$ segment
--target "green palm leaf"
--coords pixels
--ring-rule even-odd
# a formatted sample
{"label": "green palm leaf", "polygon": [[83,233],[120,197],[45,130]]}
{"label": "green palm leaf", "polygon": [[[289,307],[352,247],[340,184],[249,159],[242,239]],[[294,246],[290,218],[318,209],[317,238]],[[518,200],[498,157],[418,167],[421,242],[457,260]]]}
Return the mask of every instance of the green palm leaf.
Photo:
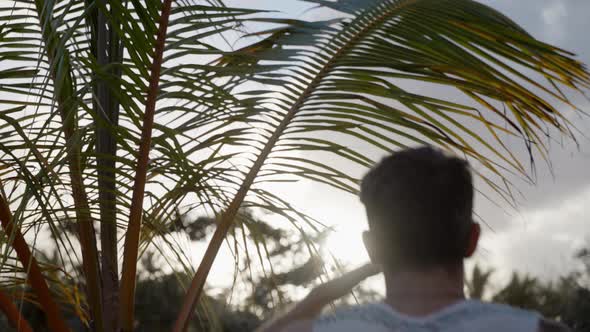
{"label": "green palm leaf", "polygon": [[[543,127],[549,127],[573,138],[573,127],[556,105],[573,106],[561,91],[565,89],[580,91],[589,87],[590,77],[584,66],[565,51],[536,40],[508,18],[487,6],[468,0],[395,0],[373,1],[348,0],[331,2],[318,0],[313,2],[352,14],[351,18],[338,25],[286,21],[288,28],[270,30],[269,42],[257,48],[248,47],[219,61],[228,66],[256,67],[250,79],[276,88],[243,92],[244,97],[256,98],[268,107],[262,144],[256,146],[256,156],[241,184],[221,216],[220,222],[190,287],[174,331],[183,330],[203,287],[211,265],[242,204],[249,200],[261,174],[270,169],[280,175],[294,174],[324,182],[345,190],[355,191],[357,180],[345,176],[334,167],[305,157],[293,162],[291,155],[281,150],[283,144],[335,153],[363,166],[368,164],[359,150],[345,153],[341,146],[328,140],[319,145],[317,141],[320,132],[335,132],[354,141],[362,141],[384,151],[413,144],[431,143],[462,154],[482,164],[487,171],[478,174],[507,202],[512,201],[508,171],[531,179],[529,171],[506,146],[504,135],[520,138],[533,160],[535,153],[547,159],[547,152],[543,137],[549,134]],[[452,88],[470,100],[471,104],[459,98],[434,98],[403,87],[402,80],[429,83]],[[531,74],[544,78],[547,83],[541,85]],[[505,187],[497,185],[492,176],[503,180]]]}
{"label": "green palm leaf", "polygon": [[[94,329],[114,330],[113,315],[101,319],[100,308],[117,302],[117,253],[122,230],[126,227],[132,203],[131,197],[137,157],[136,147],[140,145],[143,114],[155,41],[156,25],[160,15],[160,2],[116,2],[88,1],[14,1],[1,10],[10,14],[2,17],[2,48],[8,50],[1,55],[7,68],[0,73],[3,95],[0,123],[1,176],[5,184],[10,207],[14,207],[14,220],[24,233],[51,233],[61,265],[72,270],[81,263],[87,266],[85,276]],[[210,44],[210,38],[232,28],[241,21],[240,16],[250,15],[256,11],[220,7],[218,1],[211,5],[197,5],[186,1],[172,11],[158,93],[152,97],[158,103],[147,177],[146,207],[138,203],[147,224],[159,222],[170,223],[168,217],[189,194],[197,192],[200,206],[216,206],[223,195],[213,183],[224,180],[233,171],[217,166],[235,154],[219,153],[219,146],[239,145],[244,129],[225,129],[249,117],[255,110],[237,105],[241,102],[230,94],[222,78],[230,73],[220,74],[184,65],[201,57],[204,64],[222,52]],[[94,231],[93,224],[100,221],[102,262],[85,254],[95,252],[92,235],[80,244],[68,235],[71,222],[86,224],[84,235]],[[130,253],[142,251],[154,235],[147,227],[139,244],[127,246]],[[10,257],[10,247],[4,246],[4,258]],[[195,140],[195,130],[202,128],[202,136]],[[161,250],[177,250],[173,243]],[[136,275],[127,273],[126,280],[134,279]],[[161,196],[160,191],[171,191],[170,195]],[[128,259],[127,265],[135,264],[135,259]],[[91,281],[89,268],[94,268]]]}

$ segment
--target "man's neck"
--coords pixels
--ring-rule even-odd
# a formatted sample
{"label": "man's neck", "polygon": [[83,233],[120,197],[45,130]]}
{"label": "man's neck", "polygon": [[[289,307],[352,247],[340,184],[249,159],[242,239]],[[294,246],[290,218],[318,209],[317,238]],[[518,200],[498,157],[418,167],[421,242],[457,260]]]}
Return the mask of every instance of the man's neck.
{"label": "man's neck", "polygon": [[447,268],[440,267],[423,269],[407,269],[385,274],[386,287],[387,289],[386,303],[393,307],[397,312],[412,316],[425,316],[438,311],[450,305],[465,299],[464,291],[463,270],[462,266]]}

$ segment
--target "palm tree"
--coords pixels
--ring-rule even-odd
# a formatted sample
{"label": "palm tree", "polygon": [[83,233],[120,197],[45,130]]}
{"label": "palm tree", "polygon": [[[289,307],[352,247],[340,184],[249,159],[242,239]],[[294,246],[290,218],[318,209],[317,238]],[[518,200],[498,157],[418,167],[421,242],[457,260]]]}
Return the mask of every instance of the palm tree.
{"label": "palm tree", "polygon": [[[361,146],[387,151],[418,143],[430,143],[461,154],[486,168],[478,175],[507,202],[513,202],[509,173],[532,181],[532,173],[505,143],[508,139],[521,141],[531,157],[548,158],[544,138],[557,133],[573,138],[575,129],[561,110],[566,106],[578,110],[568,97],[570,92],[581,92],[590,86],[590,74],[570,53],[537,40],[494,9],[470,0],[307,0],[343,12],[342,20],[319,22],[270,19],[253,10],[226,7],[220,0],[197,1],[15,0],[3,4],[0,31],[0,90],[0,218],[4,230],[1,272],[5,280],[30,283],[33,294],[2,294],[2,308],[17,326],[22,319],[8,300],[34,299],[45,313],[51,331],[68,330],[60,308],[67,304],[55,293],[61,291],[47,275],[46,266],[36,259],[34,247],[48,244],[37,241],[49,232],[59,255],[59,271],[84,284],[84,297],[77,306],[91,329],[99,331],[132,331],[137,260],[149,245],[157,245],[163,254],[171,250],[187,274],[193,270],[175,238],[162,235],[183,215],[198,212],[217,217],[217,228],[191,284],[174,330],[185,329],[219,249],[242,208],[255,208],[281,215],[303,233],[319,225],[266,188],[265,183],[305,177],[351,193],[357,192],[357,180],[343,170],[352,164],[367,167],[373,163]],[[249,22],[276,24],[272,29],[248,34],[249,38],[267,37],[234,52],[223,40],[238,35]],[[425,83],[454,89],[457,93],[440,99],[414,91],[401,82]],[[75,222],[76,239],[61,231]],[[339,140],[326,139],[325,132],[338,136]],[[319,154],[333,155],[328,162]],[[72,269],[80,263],[82,271]]]}
{"label": "palm tree", "polygon": [[465,281],[468,292],[470,298],[479,299],[480,301],[483,297],[489,285],[491,276],[495,271],[492,269],[483,270],[477,263],[472,270],[471,276]]}
{"label": "palm tree", "polygon": [[501,303],[507,303],[511,305],[523,308],[533,308],[538,309],[539,296],[539,291],[541,287],[539,280],[537,278],[527,275],[521,276],[517,273],[513,272],[510,282],[499,292],[493,296],[493,301]]}

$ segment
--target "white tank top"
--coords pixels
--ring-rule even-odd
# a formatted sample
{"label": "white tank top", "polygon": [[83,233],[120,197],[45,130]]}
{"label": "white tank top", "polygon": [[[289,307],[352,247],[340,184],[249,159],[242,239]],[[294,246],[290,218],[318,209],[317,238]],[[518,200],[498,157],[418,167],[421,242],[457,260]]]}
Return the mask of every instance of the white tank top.
{"label": "white tank top", "polygon": [[375,303],[338,310],[332,314],[321,317],[314,322],[313,332],[432,332],[518,332],[538,332],[541,317],[538,313],[527,311],[500,304],[486,303],[474,300],[464,300],[425,317],[412,317],[397,312],[388,305],[383,303]]}

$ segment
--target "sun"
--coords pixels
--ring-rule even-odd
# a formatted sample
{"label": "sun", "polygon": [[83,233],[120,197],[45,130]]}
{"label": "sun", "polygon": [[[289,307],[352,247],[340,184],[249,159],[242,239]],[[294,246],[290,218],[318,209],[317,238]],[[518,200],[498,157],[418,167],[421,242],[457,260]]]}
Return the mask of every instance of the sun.
{"label": "sun", "polygon": [[324,251],[325,260],[334,257],[342,264],[351,266],[355,266],[363,264],[370,261],[362,240],[362,229],[354,227],[337,227],[326,239],[324,245]]}

